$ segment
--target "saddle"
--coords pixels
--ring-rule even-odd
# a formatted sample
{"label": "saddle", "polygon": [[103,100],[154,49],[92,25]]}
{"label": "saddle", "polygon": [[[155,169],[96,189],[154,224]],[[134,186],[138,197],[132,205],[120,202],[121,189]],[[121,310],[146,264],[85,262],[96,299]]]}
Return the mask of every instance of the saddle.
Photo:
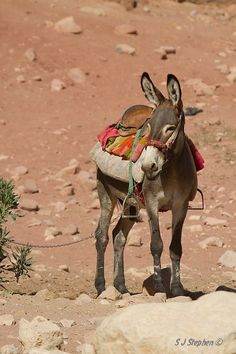
{"label": "saddle", "polygon": [[153,108],[149,106],[143,105],[134,105],[127,109],[118,123],[117,126],[118,131],[120,136],[128,136],[136,133],[138,129],[142,127],[147,120],[148,119],[149,119],[153,111]]}

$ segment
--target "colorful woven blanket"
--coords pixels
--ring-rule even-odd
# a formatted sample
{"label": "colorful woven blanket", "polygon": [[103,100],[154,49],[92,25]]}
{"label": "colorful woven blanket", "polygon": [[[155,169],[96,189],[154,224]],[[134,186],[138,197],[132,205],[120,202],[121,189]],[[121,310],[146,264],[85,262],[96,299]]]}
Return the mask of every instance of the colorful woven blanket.
{"label": "colorful woven blanket", "polygon": [[[102,149],[110,153],[124,158],[125,159],[131,159],[131,152],[135,137],[135,134],[127,136],[120,136],[117,127],[116,129],[116,124],[109,126],[105,129],[98,135],[98,139],[102,145]],[[196,170],[199,171],[204,168],[204,160],[202,156],[192,141],[188,137],[188,143],[193,156],[194,161],[196,166]],[[140,137],[140,138],[132,156],[132,160],[133,162],[137,161],[149,139],[148,133],[145,135]]]}

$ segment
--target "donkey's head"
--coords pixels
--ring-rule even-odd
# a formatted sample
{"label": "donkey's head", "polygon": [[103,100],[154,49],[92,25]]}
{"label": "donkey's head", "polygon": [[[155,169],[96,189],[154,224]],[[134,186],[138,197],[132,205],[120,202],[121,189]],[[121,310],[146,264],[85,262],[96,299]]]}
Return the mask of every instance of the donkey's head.
{"label": "donkey's head", "polygon": [[147,73],[143,73],[141,80],[141,85],[146,97],[155,107],[152,116],[149,121],[150,135],[150,141],[147,145],[142,165],[142,168],[145,174],[148,179],[155,179],[162,170],[163,165],[166,163],[168,157],[171,151],[173,155],[177,155],[182,151],[184,134],[183,130],[184,124],[184,118],[180,84],[175,76],[170,73],[167,77],[167,88],[169,99],[165,98],[163,95],[155,86]]}

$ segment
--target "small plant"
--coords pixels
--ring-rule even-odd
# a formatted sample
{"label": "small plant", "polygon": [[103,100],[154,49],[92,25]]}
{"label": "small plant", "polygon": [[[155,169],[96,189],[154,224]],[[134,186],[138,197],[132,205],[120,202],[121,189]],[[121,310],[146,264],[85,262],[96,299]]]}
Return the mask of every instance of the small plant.
{"label": "small plant", "polygon": [[0,281],[2,280],[1,273],[8,271],[13,271],[18,282],[20,276],[24,275],[28,275],[32,263],[29,255],[31,251],[31,247],[29,245],[20,247],[16,247],[15,249],[10,248],[13,242],[13,238],[9,235],[9,231],[7,229],[4,225],[9,218],[16,220],[17,215],[14,211],[18,208],[19,198],[13,191],[14,187],[12,183],[0,178]]}

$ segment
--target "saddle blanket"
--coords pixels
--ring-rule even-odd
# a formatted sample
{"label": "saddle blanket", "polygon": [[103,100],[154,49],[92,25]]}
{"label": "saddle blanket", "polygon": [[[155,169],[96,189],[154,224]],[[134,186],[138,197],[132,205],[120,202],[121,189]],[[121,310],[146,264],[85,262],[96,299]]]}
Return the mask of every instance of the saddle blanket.
{"label": "saddle blanket", "polygon": [[[129,179],[129,167],[130,161],[120,156],[113,155],[103,149],[100,142],[97,142],[94,146],[90,152],[91,159],[95,162],[98,167],[103,173],[120,181],[128,183]],[[144,174],[141,168],[142,160],[142,153],[140,157],[136,162],[132,162],[132,176],[136,183],[141,183],[143,180]]]}
{"label": "saddle blanket", "polygon": [[[109,126],[98,135],[98,139],[101,144],[102,150],[114,155],[121,157],[124,159],[129,160],[131,156],[132,147],[135,139],[135,134],[127,136],[120,136],[118,130],[115,125]],[[187,140],[195,163],[196,169],[198,171],[203,170],[205,162],[201,154],[196,147],[192,141],[187,136]],[[147,132],[145,135],[140,137],[137,146],[134,151],[132,157],[132,161],[134,162],[138,161],[146,144],[148,143],[149,139],[149,135]]]}

